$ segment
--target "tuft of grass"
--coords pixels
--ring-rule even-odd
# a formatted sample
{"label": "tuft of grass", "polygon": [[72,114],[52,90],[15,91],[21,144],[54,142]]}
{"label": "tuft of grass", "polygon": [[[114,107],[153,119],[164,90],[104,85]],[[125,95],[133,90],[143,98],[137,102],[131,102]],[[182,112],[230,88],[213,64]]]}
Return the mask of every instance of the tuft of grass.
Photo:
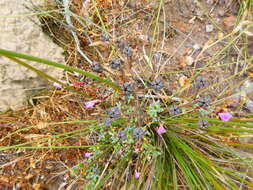
{"label": "tuft of grass", "polygon": [[[118,55],[124,58],[125,63],[130,71],[124,70],[117,72],[106,72],[107,76],[104,78],[81,69],[72,67],[47,60],[11,51],[0,49],[0,54],[24,66],[53,81],[58,81],[19,59],[33,61],[70,71],[78,73],[101,82],[105,84],[98,87],[103,92],[109,91],[112,95],[101,100],[98,105],[90,109],[76,109],[85,115],[78,118],[67,109],[72,105],[65,106],[53,104],[52,112],[57,115],[55,109],[68,114],[61,122],[48,122],[44,130],[38,124],[19,129],[0,139],[5,144],[0,147],[0,151],[8,151],[19,150],[26,151],[33,150],[37,151],[46,150],[50,151],[60,149],[67,152],[75,149],[81,152],[80,159],[69,166],[65,166],[65,173],[70,173],[67,190],[76,184],[81,184],[83,189],[131,189],[180,190],[184,189],[197,190],[222,190],[226,189],[239,190],[244,188],[253,189],[253,171],[252,154],[248,153],[253,147],[251,143],[243,143],[244,138],[253,137],[252,114],[246,114],[236,117],[237,112],[233,111],[234,117],[228,121],[221,121],[217,115],[220,110],[219,106],[228,111],[224,102],[228,90],[233,90],[241,85],[247,78],[216,94],[216,100],[207,107],[201,107],[196,101],[196,97],[208,93],[223,83],[231,80],[251,69],[251,65],[228,77],[223,82],[216,82],[196,92],[189,91],[194,87],[194,79],[202,73],[236,65],[239,61],[229,61],[222,65],[215,64],[219,61],[223,61],[228,56],[231,48],[240,49],[240,42],[245,40],[245,36],[253,22],[246,22],[250,15],[245,16],[245,12],[252,9],[253,4],[249,0],[241,2],[237,20],[237,26],[222,38],[205,45],[196,59],[198,59],[210,48],[223,43],[213,55],[209,56],[204,66],[200,68],[166,70],[167,64],[176,52],[167,59],[164,65],[157,64],[152,57],[159,45],[166,42],[164,31],[161,39],[159,23],[162,14],[166,19],[165,2],[160,0],[156,8],[150,13],[144,13],[153,16],[150,26],[154,25],[152,32],[153,41],[149,44],[150,48],[149,53],[144,47],[135,57],[125,58],[113,42],[118,39],[113,39],[107,47],[109,49],[108,58],[100,54],[104,48],[94,47],[94,58],[102,61],[105,66],[104,61]],[[68,10],[73,18],[73,24],[76,34],[72,36],[75,43],[79,40],[82,31],[91,45],[103,31],[109,32],[114,31],[117,24],[119,28],[129,26],[139,19],[130,19],[123,23],[115,23],[117,16],[131,11],[125,5],[116,16],[112,15],[112,22],[107,21],[105,13],[96,0],[91,1],[90,18],[82,18],[77,11]],[[188,72],[190,80],[184,85],[175,89],[171,95],[167,95],[164,89],[155,91],[149,84],[153,77],[161,77],[165,81],[169,77]],[[144,86],[142,90],[138,89],[131,96],[120,94],[107,88],[108,85],[118,91],[122,88],[110,80],[132,81],[136,78],[140,79]],[[138,72],[131,67],[131,63],[135,58],[143,64]],[[172,115],[168,108],[173,105],[177,105],[183,111],[178,114]],[[198,122],[201,118],[208,121],[209,125],[207,129],[200,128]],[[36,135],[30,140],[26,139],[36,128],[43,136]],[[119,112],[116,118],[107,110],[117,107]],[[207,17],[219,30],[223,31],[209,14],[205,13]],[[243,59],[248,63],[253,62],[247,51]],[[8,140],[19,135],[27,137],[13,142]],[[162,134],[158,133],[158,126],[163,126],[166,132]],[[60,97],[69,101],[69,93]],[[186,37],[181,44],[185,43],[189,36]],[[69,90],[75,91],[77,90],[65,86]],[[148,67],[148,72],[141,69]],[[87,38],[90,34],[93,38]],[[55,130],[60,126],[61,130]],[[92,20],[93,16],[97,21]],[[75,96],[71,100],[79,97]]]}
{"label": "tuft of grass", "polygon": [[[84,71],[80,69],[76,68],[66,65],[58,63],[44,59],[37,57],[36,57],[29,55],[23,54],[16,52],[3,49],[0,49],[0,55],[8,57],[14,59],[11,57],[25,59],[31,61],[33,61],[44,64],[59,68],[69,71],[78,73],[83,75],[94,79],[112,87],[117,90],[120,90],[120,88],[115,84],[107,79],[105,79],[94,74],[89,72]],[[20,65],[20,62],[19,63]]]}

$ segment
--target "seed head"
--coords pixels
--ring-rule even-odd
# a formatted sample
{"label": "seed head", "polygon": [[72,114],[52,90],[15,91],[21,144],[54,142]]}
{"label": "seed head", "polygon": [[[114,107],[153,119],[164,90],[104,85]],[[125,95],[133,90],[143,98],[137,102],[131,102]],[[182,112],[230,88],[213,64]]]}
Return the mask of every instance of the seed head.
{"label": "seed head", "polygon": [[114,69],[120,69],[123,62],[120,58],[113,58],[111,62],[110,63],[111,68]]}
{"label": "seed head", "polygon": [[111,119],[116,119],[120,118],[121,114],[120,109],[117,107],[113,107],[108,111],[108,115],[109,115]]}
{"label": "seed head", "polygon": [[102,72],[103,70],[103,68],[100,63],[96,62],[93,62],[91,65],[91,67],[94,73],[95,72]]}
{"label": "seed head", "polygon": [[108,117],[106,118],[105,119],[105,126],[110,126],[112,122],[112,119]]}
{"label": "seed head", "polygon": [[161,90],[164,86],[164,82],[160,79],[154,79],[151,83],[151,87],[155,90],[157,91]]}
{"label": "seed head", "polygon": [[205,77],[201,76],[198,76],[195,80],[195,86],[198,88],[202,88],[207,86],[208,84],[208,83]]}
{"label": "seed head", "polygon": [[123,90],[127,96],[128,95],[129,95],[133,93],[134,92],[134,88],[132,84],[129,82],[125,82],[123,85]]}
{"label": "seed head", "polygon": [[129,57],[133,55],[133,51],[131,47],[127,45],[123,48],[123,53],[124,55]]}
{"label": "seed head", "polygon": [[202,120],[202,119],[198,121],[199,128],[202,129],[207,129],[208,127],[209,122],[206,120]]}
{"label": "seed head", "polygon": [[140,128],[134,128],[133,131],[133,135],[135,140],[138,140],[142,138],[145,134],[145,133],[144,129]]}
{"label": "seed head", "polygon": [[172,105],[169,109],[169,113],[172,115],[177,115],[181,113],[182,113],[181,108],[177,105]]}
{"label": "seed head", "polygon": [[198,103],[200,107],[208,108],[207,107],[209,106],[210,102],[210,98],[207,96],[201,96],[203,97],[199,97],[197,100]]}
{"label": "seed head", "polygon": [[117,138],[118,137],[120,141],[125,141],[127,139],[127,135],[126,131],[123,130],[121,131],[117,134]]}

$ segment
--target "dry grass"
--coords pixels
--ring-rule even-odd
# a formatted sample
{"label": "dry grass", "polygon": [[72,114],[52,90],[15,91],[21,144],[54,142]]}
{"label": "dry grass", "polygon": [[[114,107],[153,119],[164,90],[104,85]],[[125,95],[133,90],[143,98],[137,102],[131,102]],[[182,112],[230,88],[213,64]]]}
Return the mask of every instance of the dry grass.
{"label": "dry grass", "polygon": [[[55,89],[44,92],[31,98],[33,105],[26,106],[17,111],[1,114],[0,125],[0,145],[13,148],[2,151],[0,155],[0,167],[2,171],[0,175],[0,189],[14,186],[18,184],[24,189],[61,189],[79,189],[87,182],[83,175],[92,163],[88,163],[83,153],[91,151],[89,146],[94,144],[98,132],[94,130],[90,133],[86,132],[92,123],[98,123],[104,120],[106,110],[120,101],[123,108],[134,107],[137,112],[124,114],[125,118],[136,118],[137,128],[150,123],[150,119],[144,113],[148,105],[158,99],[168,108],[174,101],[185,107],[185,114],[196,110],[192,107],[199,95],[208,94],[216,106],[216,112],[223,110],[232,111],[244,116],[243,108],[245,101],[250,97],[243,97],[234,110],[229,109],[234,102],[231,98],[237,88],[247,80],[252,80],[252,12],[253,6],[246,5],[246,1],[228,1],[223,5],[217,3],[210,5],[205,3],[192,6],[191,1],[152,1],[148,0],[138,1],[114,1],[86,0],[87,4],[77,0],[72,0],[71,5],[73,29],[65,22],[65,18],[60,12],[54,12],[47,15],[40,15],[43,31],[48,34],[58,44],[66,50],[66,64],[90,71],[90,63],[79,54],[81,50],[90,60],[100,62],[106,70],[100,76],[110,79],[121,86],[125,82],[132,82],[137,86],[143,84],[143,88],[137,89],[135,100],[129,103],[123,97],[123,92],[111,94],[112,90],[94,81],[79,77],[69,72],[65,72],[64,78],[70,85],[82,81],[86,84],[75,88],[91,97],[103,101],[94,108],[86,109],[83,104],[85,100],[79,96],[63,89]],[[120,172],[125,174],[135,168],[151,174],[155,172],[155,161],[143,156]],[[134,183],[129,187],[122,178],[110,178],[104,189],[122,188],[134,188]],[[147,84],[157,78],[162,79],[165,83],[165,87],[162,91],[154,93]],[[210,85],[199,91],[194,87],[194,80],[199,74],[206,77]],[[133,55],[129,57],[125,56],[117,45],[120,40],[124,40],[133,50]],[[109,62],[116,57],[120,57],[124,62],[123,69],[116,71],[110,68]],[[105,168],[113,161],[114,154],[108,157],[98,156],[98,160],[105,163]],[[84,163],[84,173],[73,173],[73,169],[77,164]],[[63,11],[64,7],[53,3],[46,9]],[[180,177],[182,173],[178,175],[179,181],[179,189],[187,189],[184,185],[187,180]],[[214,24],[215,32],[205,33],[205,26],[210,23]],[[222,139],[227,142],[238,143],[238,136],[232,136]],[[102,41],[101,36],[104,32],[109,34],[109,41]],[[227,13],[223,16],[219,16],[221,9],[227,5]],[[142,143],[149,141],[145,139],[134,146],[140,148]],[[73,33],[78,35],[79,51]],[[146,178],[147,184],[152,184],[152,178]],[[198,16],[196,11],[202,11],[204,15]],[[154,57],[157,53],[161,53],[161,58]],[[24,143],[21,149],[15,146]],[[193,63],[189,64],[189,58],[193,58]],[[196,44],[200,45],[201,49],[196,48]],[[217,18],[223,21],[216,23]],[[163,144],[159,140],[157,144]],[[237,18],[233,10],[237,13]]]}

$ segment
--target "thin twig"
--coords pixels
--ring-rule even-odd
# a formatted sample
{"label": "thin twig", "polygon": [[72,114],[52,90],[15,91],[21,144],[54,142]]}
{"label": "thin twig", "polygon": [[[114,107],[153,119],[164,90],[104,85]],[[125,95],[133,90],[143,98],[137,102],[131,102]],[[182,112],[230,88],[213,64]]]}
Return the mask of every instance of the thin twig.
{"label": "thin twig", "polygon": [[67,0],[63,0],[63,3],[65,15],[66,21],[69,26],[71,30],[71,33],[76,43],[76,46],[77,50],[82,57],[88,62],[90,63],[88,64],[92,64],[94,62],[90,60],[82,51],[80,47],[80,42],[76,33],[72,28],[75,28],[72,23],[71,18],[71,13],[69,7],[69,2],[71,1]]}

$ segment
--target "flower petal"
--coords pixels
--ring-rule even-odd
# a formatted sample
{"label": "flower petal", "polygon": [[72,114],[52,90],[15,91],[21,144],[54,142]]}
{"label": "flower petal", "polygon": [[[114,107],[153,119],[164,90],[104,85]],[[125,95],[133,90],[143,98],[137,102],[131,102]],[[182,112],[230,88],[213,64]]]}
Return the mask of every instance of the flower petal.
{"label": "flower petal", "polygon": [[140,150],[140,148],[135,148],[134,151],[136,153],[138,153]]}
{"label": "flower petal", "polygon": [[139,178],[141,173],[139,172],[135,172],[135,178],[138,179]]}
{"label": "flower petal", "polygon": [[[53,83],[53,84],[55,87],[63,89],[64,87],[60,84],[56,82]],[[58,80],[61,82],[65,84],[66,84],[66,81],[62,80]]]}
{"label": "flower petal", "polygon": [[97,102],[97,100],[92,100],[90,101],[84,102],[85,107],[88,108],[93,108]]}
{"label": "flower petal", "polygon": [[162,126],[164,125],[160,125],[158,129],[157,127],[157,133],[160,135],[164,133],[166,133],[166,129]]}
{"label": "flower petal", "polygon": [[75,85],[73,86],[81,86],[87,84],[84,82],[78,82],[73,84]]}
{"label": "flower petal", "polygon": [[229,112],[224,112],[222,113],[218,113],[219,116],[221,120],[226,121],[228,121],[233,117],[231,113]]}
{"label": "flower petal", "polygon": [[94,153],[86,152],[85,155],[86,158],[88,158],[92,156],[93,154]]}

